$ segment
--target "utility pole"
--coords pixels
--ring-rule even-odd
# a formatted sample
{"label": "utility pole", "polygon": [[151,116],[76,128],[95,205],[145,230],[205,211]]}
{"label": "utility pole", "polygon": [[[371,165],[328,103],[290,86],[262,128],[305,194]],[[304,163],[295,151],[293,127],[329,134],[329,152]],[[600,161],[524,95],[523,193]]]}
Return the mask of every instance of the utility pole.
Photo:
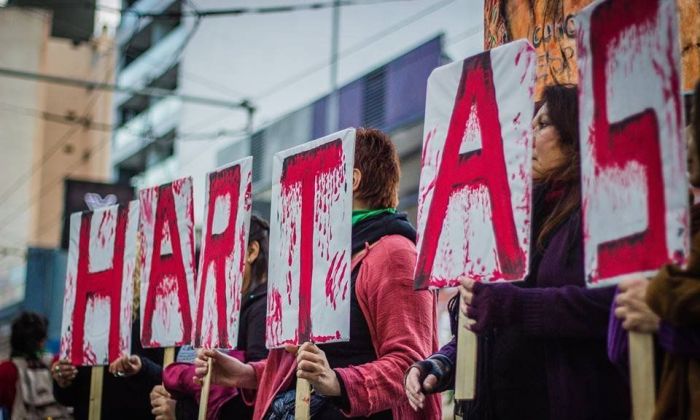
{"label": "utility pole", "polygon": [[327,115],[326,128],[329,133],[336,132],[339,128],[339,107],[338,78],[338,63],[339,41],[340,10],[341,0],[335,0],[334,3],[332,13],[331,55],[330,62],[330,85],[331,91],[327,108]]}

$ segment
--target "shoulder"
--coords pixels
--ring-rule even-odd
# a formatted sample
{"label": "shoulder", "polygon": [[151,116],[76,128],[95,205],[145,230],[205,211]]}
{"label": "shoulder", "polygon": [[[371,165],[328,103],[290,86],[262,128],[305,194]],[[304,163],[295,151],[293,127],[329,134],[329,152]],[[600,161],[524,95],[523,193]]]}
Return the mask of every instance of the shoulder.
{"label": "shoulder", "polygon": [[9,379],[9,380],[16,379],[18,375],[18,370],[15,364],[10,360],[5,360],[0,363],[0,378],[2,378],[2,382]]}
{"label": "shoulder", "polygon": [[370,248],[367,258],[372,258],[376,259],[389,258],[415,257],[416,253],[416,246],[411,240],[401,235],[388,235],[383,237],[372,246]]}
{"label": "shoulder", "polygon": [[388,235],[375,242],[370,248],[363,262],[363,270],[368,277],[376,277],[382,281],[388,281],[400,277],[413,277],[413,269],[414,271],[417,256],[415,244],[405,237],[398,235]]}

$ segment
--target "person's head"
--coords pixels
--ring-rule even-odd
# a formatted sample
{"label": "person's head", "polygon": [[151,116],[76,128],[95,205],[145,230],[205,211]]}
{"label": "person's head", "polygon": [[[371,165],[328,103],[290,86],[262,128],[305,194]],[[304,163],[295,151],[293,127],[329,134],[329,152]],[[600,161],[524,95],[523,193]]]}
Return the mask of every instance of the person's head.
{"label": "person's head", "polygon": [[245,260],[244,276],[242,288],[242,294],[246,293],[256,286],[265,283],[267,279],[268,251],[269,223],[266,220],[256,215],[251,215],[250,228]]}
{"label": "person's head", "polygon": [[11,353],[13,357],[23,357],[29,359],[38,359],[39,354],[43,347],[47,336],[48,321],[46,317],[37,313],[31,312],[22,312],[13,322],[11,328],[11,340],[10,338]]}
{"label": "person's head", "polygon": [[689,178],[691,185],[697,188],[700,188],[700,107],[700,82],[697,83],[693,97],[693,103],[691,113],[691,120],[686,132],[688,140],[688,162]]}
{"label": "person's head", "polygon": [[535,116],[532,121],[533,135],[533,178],[538,181],[570,182],[579,178],[579,138],[577,89],[575,85],[553,85],[545,88],[543,92],[542,100],[537,103]]}
{"label": "person's head", "polygon": [[544,89],[542,99],[536,106],[536,112],[532,122],[533,134],[533,178],[535,182],[546,183],[562,192],[561,197],[544,221],[542,228],[536,240],[541,247],[545,240],[561,222],[568,218],[570,214],[580,206],[580,161],[577,88],[575,85],[552,85]]}
{"label": "person's head", "polygon": [[398,193],[400,174],[400,168],[398,156],[394,145],[388,135],[377,129],[365,128],[358,128],[356,132],[355,153],[355,158],[353,174],[353,209],[368,209],[395,208],[398,204]]}

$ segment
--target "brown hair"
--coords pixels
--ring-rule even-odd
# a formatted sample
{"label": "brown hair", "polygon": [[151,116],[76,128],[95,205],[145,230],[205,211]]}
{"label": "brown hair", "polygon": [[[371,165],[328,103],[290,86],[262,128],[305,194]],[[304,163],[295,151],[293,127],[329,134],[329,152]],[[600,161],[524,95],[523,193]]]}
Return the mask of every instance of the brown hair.
{"label": "brown hair", "polygon": [[258,255],[251,265],[251,279],[242,283],[242,294],[248,293],[252,286],[257,286],[266,282],[267,280],[268,256],[269,228],[269,223],[263,218],[254,214],[251,215],[248,241],[249,245],[254,242],[258,242],[259,248]]}
{"label": "brown hair", "polygon": [[537,238],[537,245],[543,247],[545,241],[563,221],[567,219],[574,211],[580,208],[581,200],[580,169],[579,131],[578,120],[578,101],[576,85],[566,84],[557,84],[544,88],[542,99],[536,106],[536,111],[546,103],[550,122],[557,131],[560,137],[559,144],[564,156],[561,164],[544,174],[543,181],[552,188],[561,189],[563,193],[561,198],[554,207],[544,221]]}
{"label": "brown hair", "polygon": [[355,194],[355,198],[363,200],[370,209],[391,208],[398,206],[398,192],[400,173],[399,159],[394,145],[388,135],[377,129],[367,128],[358,128],[356,132],[355,159],[354,168],[359,169],[362,175],[358,190]]}

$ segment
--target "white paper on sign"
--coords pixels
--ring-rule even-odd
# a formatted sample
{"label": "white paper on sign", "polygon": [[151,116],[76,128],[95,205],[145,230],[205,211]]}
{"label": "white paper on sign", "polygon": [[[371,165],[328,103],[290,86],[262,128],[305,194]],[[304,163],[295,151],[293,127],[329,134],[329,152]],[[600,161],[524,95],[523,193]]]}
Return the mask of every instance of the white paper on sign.
{"label": "white paper on sign", "polygon": [[627,277],[653,273],[666,263],[683,264],[689,248],[688,184],[686,178],[686,146],[683,135],[684,113],[680,93],[680,59],[676,2],[657,0],[643,1],[618,0],[596,2],[577,14],[577,58],[580,75],[579,96],[582,180],[582,202],[586,283],[590,287],[609,286]]}
{"label": "white paper on sign", "polygon": [[143,347],[172,347],[190,343],[192,336],[192,326],[195,315],[194,240],[194,222],[192,184],[192,178],[182,178],[167,184],[140,190],[139,197],[141,211],[139,227],[142,253],[141,264],[140,312],[141,320],[141,342]]}
{"label": "white paper on sign", "polygon": [[237,346],[241,303],[241,297],[252,202],[252,156],[225,166],[207,174],[204,214],[205,219],[201,246],[197,285],[197,307],[195,328],[192,341],[195,347],[218,348],[233,348]]}
{"label": "white paper on sign", "polygon": [[533,96],[535,81],[535,52],[527,41],[520,40],[438,68],[431,74],[428,83],[418,214],[418,259],[414,285],[418,289],[456,286],[458,277],[467,275],[480,281],[522,280],[528,272],[532,178],[532,134],[530,126],[534,111]]}
{"label": "white paper on sign", "polygon": [[273,177],[270,232],[270,254],[266,332],[267,348],[274,348],[289,344],[298,344],[310,340],[319,343],[349,340],[349,327],[352,189],[352,175],[354,160],[355,129],[348,129],[276,154],[273,161]]}
{"label": "white paper on sign", "polygon": [[120,356],[130,352],[133,296],[133,279],[136,261],[136,237],[138,218],[138,201],[132,201],[128,206],[116,205],[71,215],[68,259],[61,329],[60,357],[78,366],[91,366],[106,365]]}

